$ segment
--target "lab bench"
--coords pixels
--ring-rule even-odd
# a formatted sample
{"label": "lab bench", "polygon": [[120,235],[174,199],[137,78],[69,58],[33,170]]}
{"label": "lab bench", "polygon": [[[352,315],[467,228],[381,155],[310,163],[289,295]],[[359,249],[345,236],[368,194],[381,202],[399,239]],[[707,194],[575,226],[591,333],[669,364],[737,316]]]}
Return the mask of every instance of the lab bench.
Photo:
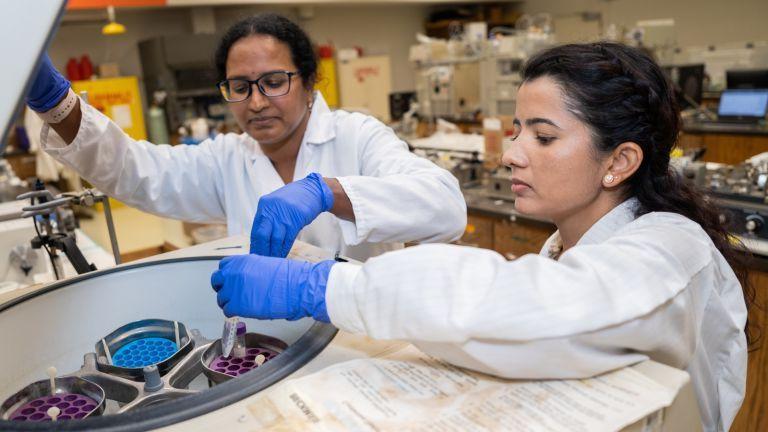
{"label": "lab bench", "polygon": [[768,128],[764,125],[751,125],[716,123],[686,123],[683,127],[683,131],[677,144],[684,150],[706,148],[701,160],[707,162],[715,162],[736,165],[757,154],[768,151]]}
{"label": "lab bench", "polygon": [[468,209],[468,223],[464,236],[460,239],[460,244],[495,250],[506,257],[511,258],[530,253],[539,253],[543,244],[556,229],[552,222],[523,215],[515,211],[513,202],[488,193],[485,188],[484,187],[465,188],[463,192]]}

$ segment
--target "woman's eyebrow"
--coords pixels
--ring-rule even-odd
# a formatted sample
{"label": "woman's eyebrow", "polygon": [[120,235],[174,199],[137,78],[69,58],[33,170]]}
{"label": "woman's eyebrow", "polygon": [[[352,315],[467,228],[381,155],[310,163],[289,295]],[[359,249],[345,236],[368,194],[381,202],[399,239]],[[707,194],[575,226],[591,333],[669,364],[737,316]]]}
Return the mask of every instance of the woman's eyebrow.
{"label": "woman's eyebrow", "polygon": [[[238,75],[229,77],[225,78],[227,79],[234,79],[245,80],[254,81],[249,76],[243,75]],[[258,79],[266,75],[277,72],[284,72],[284,70],[280,69],[275,69],[277,70],[272,70],[261,73],[256,79]]]}
{"label": "woman's eyebrow", "polygon": [[[526,120],[525,123],[527,126],[531,126],[537,124],[541,124],[541,123],[550,125],[558,129],[563,129],[560,127],[555,123],[553,121],[546,118],[542,118],[534,117],[536,118],[531,118]],[[519,125],[519,120],[518,123]]]}

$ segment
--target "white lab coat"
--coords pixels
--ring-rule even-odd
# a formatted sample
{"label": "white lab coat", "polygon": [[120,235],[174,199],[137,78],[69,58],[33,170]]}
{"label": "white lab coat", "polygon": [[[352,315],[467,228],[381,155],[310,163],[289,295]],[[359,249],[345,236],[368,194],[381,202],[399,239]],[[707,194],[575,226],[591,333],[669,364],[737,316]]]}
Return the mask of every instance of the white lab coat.
{"label": "white lab coat", "polygon": [[635,199],[631,199],[612,210],[588,230],[576,246],[563,253],[556,262],[546,254],[557,233],[545,245],[540,255],[530,254],[509,262],[493,251],[446,245],[424,245],[375,257],[361,266],[344,263],[332,267],[325,297],[331,321],[343,330],[367,334],[375,338],[409,340],[428,353],[466,367],[509,378],[576,378],[592,376],[650,358],[690,372],[706,431],[727,431],[744,398],[748,349],[744,330],[747,314],[741,287],[734,273],[700,226],[678,214],[656,212],[634,218]]}
{"label": "white lab coat", "polygon": [[[298,238],[322,248],[361,260],[402,246],[405,241],[428,242],[451,241],[462,234],[466,224],[466,206],[457,181],[449,172],[409,152],[405,143],[389,128],[374,118],[357,113],[330,110],[318,92],[297,158],[294,179],[300,179],[312,172],[338,179],[351,201],[356,218],[356,222],[343,221],[328,213],[322,214],[301,232]],[[282,187],[284,183],[255,140],[246,134],[223,134],[194,146],[168,146],[133,140],[104,115],[88,105],[81,105],[83,109],[82,123],[74,141],[68,146],[47,124],[42,133],[43,148],[62,163],[74,168],[87,180],[107,194],[142,210],[163,216],[197,222],[227,222],[229,235],[249,233],[260,197]]]}

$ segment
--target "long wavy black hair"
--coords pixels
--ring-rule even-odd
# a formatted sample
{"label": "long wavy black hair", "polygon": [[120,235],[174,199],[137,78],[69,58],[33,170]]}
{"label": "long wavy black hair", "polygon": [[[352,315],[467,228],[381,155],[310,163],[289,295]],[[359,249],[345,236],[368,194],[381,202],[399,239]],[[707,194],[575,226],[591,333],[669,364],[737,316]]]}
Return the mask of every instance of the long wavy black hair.
{"label": "long wavy black hair", "polygon": [[[629,179],[624,191],[627,198],[636,197],[639,203],[636,216],[658,211],[677,213],[697,222],[707,233],[716,247],[731,266],[741,283],[748,309],[754,304],[754,292],[748,280],[746,249],[741,244],[735,243],[720,219],[718,210],[692,185],[684,181],[676,171],[670,167],[670,154],[677,141],[681,126],[681,119],[673,87],[654,60],[641,50],[616,43],[599,42],[583,44],[568,44],[545,50],[529,59],[522,72],[523,83],[545,76],[554,80],[562,89],[568,109],[590,128],[597,154],[606,154],[624,142],[634,142],[642,148],[643,159],[639,168]],[[755,342],[755,336],[748,327],[746,331],[749,342]]]}
{"label": "long wavy black hair", "polygon": [[292,61],[296,66],[305,88],[311,89],[314,85],[317,78],[318,60],[311,40],[305,31],[295,23],[284,16],[274,13],[261,13],[244,18],[232,25],[225,33],[219,43],[214,55],[214,62],[219,80],[226,80],[226,64],[229,52],[233,44],[243,38],[254,35],[263,35],[270,36],[287,45],[290,49]]}

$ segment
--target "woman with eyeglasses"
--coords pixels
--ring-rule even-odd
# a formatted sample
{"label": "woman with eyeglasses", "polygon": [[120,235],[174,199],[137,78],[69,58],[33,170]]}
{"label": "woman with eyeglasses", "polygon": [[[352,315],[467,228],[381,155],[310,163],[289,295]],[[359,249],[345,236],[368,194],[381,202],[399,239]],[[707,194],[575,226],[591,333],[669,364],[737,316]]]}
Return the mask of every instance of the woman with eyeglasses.
{"label": "woman with eyeglasses", "polygon": [[313,264],[284,258],[244,255],[224,258],[210,280],[225,314],[264,319],[298,319],[308,315],[349,332],[366,334],[374,338],[409,340],[426,352],[456,364],[503,377],[535,379],[587,377],[650,359],[689,371],[705,431],[728,431],[744,397],[747,364],[746,303],[752,300],[738,246],[733,244],[715,209],[669,166],[670,152],[678,138],[680,119],[673,91],[657,64],[641,51],[611,42],[554,47],[534,56],[523,69],[515,113],[515,138],[501,160],[511,168],[516,211],[552,220],[559,230],[544,244],[540,254],[529,254],[510,262],[494,251],[448,245],[422,245],[372,258],[362,265],[325,261]]}
{"label": "woman with eyeglasses", "polygon": [[63,163],[76,169],[83,177],[109,195],[150,213],[196,222],[226,221],[230,235],[251,232],[251,253],[282,257],[287,255],[296,238],[359,260],[399,247],[406,241],[427,242],[450,241],[462,235],[466,222],[466,207],[456,179],[450,173],[409,152],[405,143],[376,118],[356,113],[330,110],[320,94],[312,90],[317,79],[317,58],[307,34],[290,20],[275,14],[262,14],[243,19],[226,31],[215,54],[215,65],[221,80],[217,86],[243,132],[223,134],[194,146],[168,146],[133,140],[108,118],[80,100],[70,89],[70,85],[45,56],[27,98],[27,104],[49,124],[42,132],[42,148]]}

